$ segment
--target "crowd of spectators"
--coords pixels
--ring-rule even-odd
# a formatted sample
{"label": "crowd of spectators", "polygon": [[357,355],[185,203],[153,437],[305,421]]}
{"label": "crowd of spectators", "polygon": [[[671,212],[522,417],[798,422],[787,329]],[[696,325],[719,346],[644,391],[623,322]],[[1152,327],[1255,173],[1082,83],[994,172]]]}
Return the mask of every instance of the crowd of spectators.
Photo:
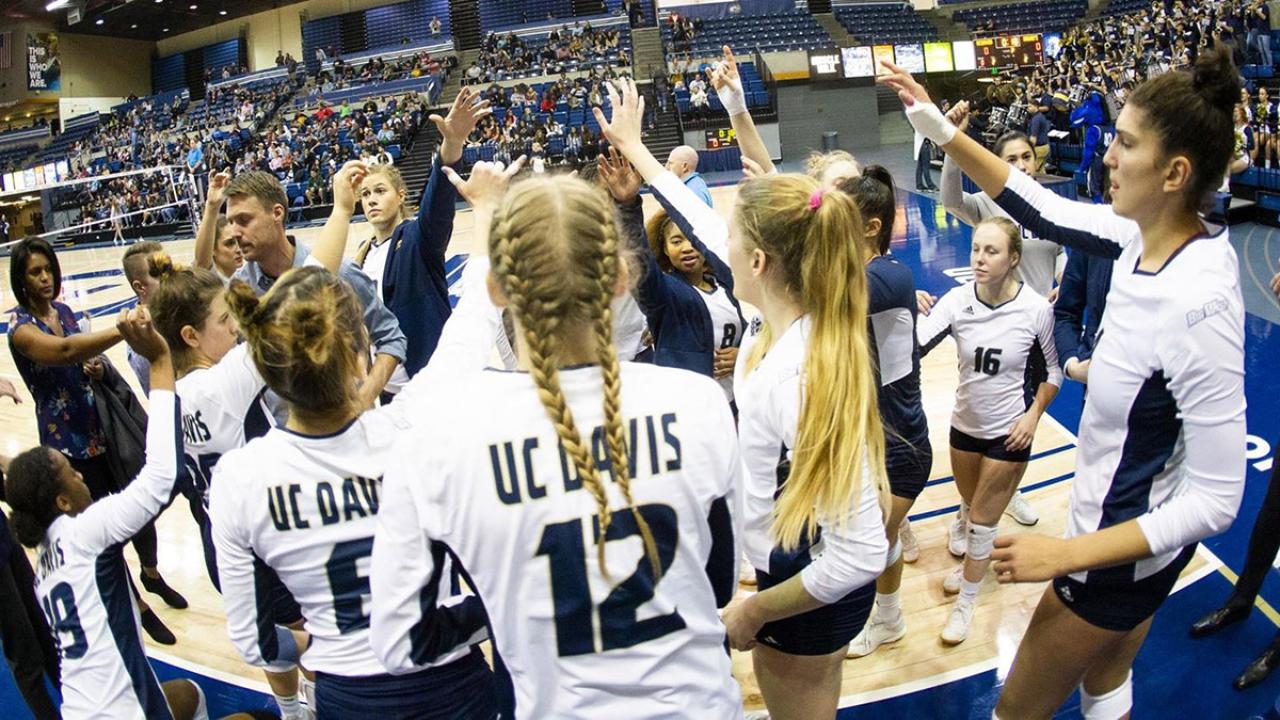
{"label": "crowd of spectators", "polygon": [[535,74],[540,75],[553,75],[588,67],[602,69],[609,66],[628,66],[632,63],[629,53],[622,45],[622,35],[617,28],[594,28],[588,22],[553,30],[541,42],[527,41],[513,33],[488,33],[483,41],[480,56],[466,69],[463,84],[482,84]]}
{"label": "crowd of spectators", "polygon": [[701,18],[692,18],[674,13],[669,16],[668,21],[671,26],[671,38],[667,50],[668,56],[678,52],[690,52],[692,48],[692,39],[702,31],[703,22]]}
{"label": "crowd of spectators", "polygon": [[312,90],[317,93],[328,94],[352,87],[376,83],[426,77],[430,80],[426,90],[429,104],[435,104],[447,80],[449,71],[457,65],[456,56],[434,57],[426,50],[388,62],[379,57],[357,66],[339,57],[334,61],[331,69],[318,71]]}

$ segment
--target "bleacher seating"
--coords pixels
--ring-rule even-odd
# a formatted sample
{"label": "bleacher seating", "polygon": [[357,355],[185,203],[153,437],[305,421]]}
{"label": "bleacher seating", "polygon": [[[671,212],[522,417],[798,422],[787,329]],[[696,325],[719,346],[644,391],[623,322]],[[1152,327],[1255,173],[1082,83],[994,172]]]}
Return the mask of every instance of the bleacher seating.
{"label": "bleacher seating", "polygon": [[64,131],[38,153],[35,159],[35,164],[46,163],[54,160],[67,158],[70,149],[74,144],[91,136],[97,131],[99,124],[99,117],[96,112],[91,114],[72,119],[64,123]]}
{"label": "bleacher seating", "polygon": [[36,151],[38,146],[33,144],[22,144],[0,148],[0,172],[11,172],[17,169],[21,169],[22,161]]}
{"label": "bleacher seating", "polygon": [[[641,8],[643,20],[642,26],[649,27],[653,26],[656,21],[654,7],[654,3],[642,1],[638,3]],[[625,15],[625,9],[622,0],[605,0],[605,4],[609,13],[616,15]]]}
{"label": "bleacher seating", "polygon": [[[617,31],[618,47],[599,55],[592,51],[582,60],[553,61],[545,72],[540,65],[516,67],[512,64],[502,68],[496,68],[488,64],[494,61],[485,52],[491,38],[514,33],[524,45],[525,49],[537,59],[547,47],[551,31],[560,33],[562,43],[575,26],[565,23],[557,24],[551,23],[519,31],[509,30],[488,34],[478,61],[486,74],[473,81],[464,73],[470,68],[463,68],[463,84],[486,83],[495,81],[536,77],[564,72],[573,72],[600,66],[622,66],[620,51],[625,51],[629,59],[627,65],[631,65],[634,59],[630,29],[627,23],[616,18],[597,18],[574,20],[574,22],[591,22],[592,29],[598,31]],[[604,20],[603,24],[597,25],[594,21]]]}
{"label": "bleacher seating", "polygon": [[[755,66],[754,62],[738,63],[739,72],[747,102],[748,108],[769,108],[770,102],[768,90]],[[684,114],[690,113],[693,109],[690,102],[690,92],[686,87],[673,91],[678,110]],[[723,107],[717,94],[708,85],[708,96],[711,112],[722,112]]]}
{"label": "bleacher seating", "polygon": [[[448,40],[452,31],[448,0],[409,0],[405,2],[306,21],[302,26],[303,46],[303,60],[309,72],[317,72],[315,53],[317,48],[336,51],[339,55],[345,56],[374,49],[401,45],[406,37],[411,45],[420,46]],[[431,35],[430,24],[433,17],[438,18],[441,24],[440,35]]]}
{"label": "bleacher seating", "polygon": [[834,15],[844,28],[860,42],[897,44],[932,41],[938,39],[938,31],[908,3],[893,2],[889,3],[861,3],[833,6]]}
{"label": "bleacher seating", "polygon": [[1152,6],[1149,0],[1112,0],[1107,7],[1105,13],[1106,16],[1120,16],[1147,10]]}
{"label": "bleacher seating", "polygon": [[479,17],[482,31],[497,31],[511,26],[543,22],[549,18],[560,21],[573,21],[573,4],[571,0],[486,0],[479,3]]}
{"label": "bleacher seating", "polygon": [[[690,51],[693,56],[719,54],[722,45],[728,45],[744,53],[756,49],[766,52],[807,50],[831,46],[833,41],[829,35],[811,15],[804,11],[789,11],[781,13],[720,19],[707,18],[702,20],[701,30],[692,39]],[[668,49],[668,58],[672,57],[669,51],[673,36],[670,22],[661,21],[663,49]],[[676,47],[675,52],[680,55],[685,51],[683,47]]]}
{"label": "bleacher seating", "polygon": [[306,95],[300,95],[294,98],[293,103],[294,107],[301,107],[313,104],[322,96],[325,102],[330,105],[339,105],[345,101],[356,102],[372,96],[399,94],[409,92],[423,92],[431,81],[430,77],[424,76],[417,78],[409,78],[383,83],[366,83],[324,93],[313,91]]}
{"label": "bleacher seating", "polygon": [[992,22],[996,32],[1042,32],[1064,29],[1084,16],[1088,9],[1088,0],[1037,0],[1016,4],[962,9],[956,12],[953,19],[973,30]]}

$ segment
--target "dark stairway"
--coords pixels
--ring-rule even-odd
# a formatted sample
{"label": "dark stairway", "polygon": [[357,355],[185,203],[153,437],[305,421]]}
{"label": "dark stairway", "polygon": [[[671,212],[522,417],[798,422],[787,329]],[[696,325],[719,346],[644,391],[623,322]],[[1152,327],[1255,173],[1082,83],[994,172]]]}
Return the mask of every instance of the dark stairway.
{"label": "dark stairway", "polygon": [[441,140],[438,130],[430,120],[425,119],[414,139],[412,147],[402,155],[398,167],[408,188],[407,201],[417,204],[429,178],[433,157]]}

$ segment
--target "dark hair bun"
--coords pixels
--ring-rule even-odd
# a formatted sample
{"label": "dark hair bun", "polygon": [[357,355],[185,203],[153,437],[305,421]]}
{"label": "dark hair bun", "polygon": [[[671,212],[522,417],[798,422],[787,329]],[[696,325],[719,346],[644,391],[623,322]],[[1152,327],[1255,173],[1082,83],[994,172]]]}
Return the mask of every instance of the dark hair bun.
{"label": "dark hair bun", "polygon": [[149,275],[154,278],[162,279],[170,275],[178,270],[171,258],[168,254],[162,251],[158,251],[148,256],[148,267]]}
{"label": "dark hair bun", "polygon": [[894,188],[894,182],[891,174],[888,169],[880,165],[874,164],[866,166],[863,170],[862,175],[867,178],[873,179],[880,182],[891,190]]}
{"label": "dark hair bun", "polygon": [[1193,88],[1206,102],[1228,115],[1232,114],[1235,106],[1239,101],[1241,85],[1238,72],[1232,60],[1230,51],[1219,45],[1212,50],[1200,54],[1193,68]]}

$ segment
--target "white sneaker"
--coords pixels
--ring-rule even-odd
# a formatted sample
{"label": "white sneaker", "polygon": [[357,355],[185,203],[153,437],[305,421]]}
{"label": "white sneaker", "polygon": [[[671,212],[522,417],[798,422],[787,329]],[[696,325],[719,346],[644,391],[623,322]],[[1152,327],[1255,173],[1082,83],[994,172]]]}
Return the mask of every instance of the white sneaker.
{"label": "white sneaker", "polygon": [[955,603],[940,637],[945,644],[954,645],[961,643],[966,639],[976,606],[974,602],[960,600]]}
{"label": "white sneaker", "polygon": [[876,611],[873,611],[872,616],[864,628],[855,639],[851,642],[847,651],[846,658],[858,658],[867,656],[876,650],[879,646],[896,642],[904,637],[906,628],[905,619],[899,611],[896,624],[886,624]]}
{"label": "white sneaker", "polygon": [[902,549],[902,558],[904,562],[909,564],[917,561],[919,557],[919,549],[918,540],[911,527],[909,520],[904,518],[899,529],[899,539]]}
{"label": "white sneaker", "polygon": [[1004,513],[1010,516],[1018,523],[1025,526],[1032,526],[1038,523],[1040,518],[1038,513],[1034,510],[1024,498],[1023,494],[1019,492],[1015,492],[1011,501],[1005,510]]}
{"label": "white sneaker", "polygon": [[964,566],[962,564],[956,568],[944,578],[943,587],[945,593],[953,595],[959,593],[960,589],[960,585],[963,579]]}
{"label": "white sneaker", "polygon": [[948,536],[948,550],[954,557],[961,558],[965,556],[967,549],[967,535],[968,525],[967,521],[958,512],[949,527]]}

